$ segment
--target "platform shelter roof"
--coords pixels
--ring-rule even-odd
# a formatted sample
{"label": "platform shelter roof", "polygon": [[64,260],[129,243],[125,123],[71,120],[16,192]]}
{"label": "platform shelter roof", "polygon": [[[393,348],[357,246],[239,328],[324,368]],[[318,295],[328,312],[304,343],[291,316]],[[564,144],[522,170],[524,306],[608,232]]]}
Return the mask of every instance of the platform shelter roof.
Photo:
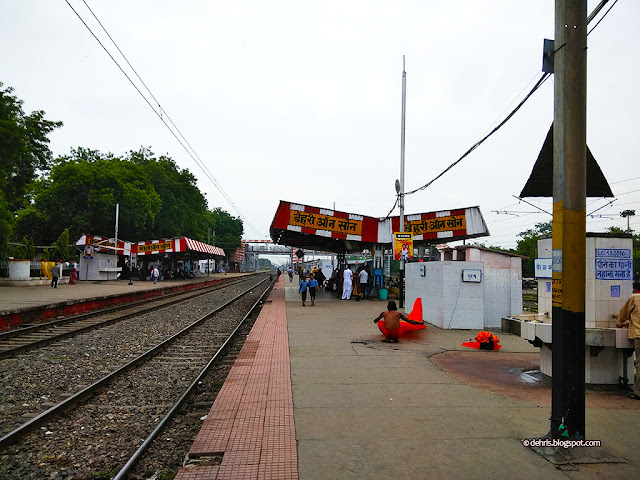
{"label": "platform shelter roof", "polygon": [[[380,218],[304,205],[281,200],[270,228],[271,236],[274,242],[283,245],[339,253],[357,252],[367,249],[371,250],[375,244],[392,245],[393,233],[399,231],[400,222],[399,216]],[[457,209],[405,215],[405,231],[414,233],[414,244],[432,244],[479,237],[488,235],[488,229],[478,206]]]}
{"label": "platform shelter roof", "polygon": [[185,237],[178,238],[143,241],[138,242],[132,246],[132,252],[138,255],[148,255],[162,253],[168,253],[192,251],[208,254],[215,256],[225,256],[224,251],[220,248]]}

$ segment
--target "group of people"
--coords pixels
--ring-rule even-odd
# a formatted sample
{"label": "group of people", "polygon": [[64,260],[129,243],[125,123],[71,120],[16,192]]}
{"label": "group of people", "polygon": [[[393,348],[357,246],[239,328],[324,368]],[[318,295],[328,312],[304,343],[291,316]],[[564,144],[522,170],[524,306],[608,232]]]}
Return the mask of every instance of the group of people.
{"label": "group of people", "polygon": [[[51,288],[57,288],[59,282],[59,278],[61,275],[61,271],[64,264],[61,260],[55,263],[51,269]],[[68,284],[73,285],[77,284],[78,278],[78,272],[76,264],[72,263],[71,267],[71,271],[69,273],[69,279]]]}
{"label": "group of people", "polygon": [[311,306],[314,306],[318,287],[320,285],[318,281],[315,277],[314,273],[311,273],[308,278],[303,274],[300,275],[299,292],[301,295],[302,302],[302,306],[306,306],[307,291],[308,289],[311,303]]}
{"label": "group of people", "polygon": [[369,278],[369,274],[366,268],[364,267],[359,268],[356,272],[356,277],[354,282],[354,275],[351,269],[348,266],[343,273],[343,277],[342,300],[349,300],[353,294],[357,300],[368,298],[369,291],[368,286]]}

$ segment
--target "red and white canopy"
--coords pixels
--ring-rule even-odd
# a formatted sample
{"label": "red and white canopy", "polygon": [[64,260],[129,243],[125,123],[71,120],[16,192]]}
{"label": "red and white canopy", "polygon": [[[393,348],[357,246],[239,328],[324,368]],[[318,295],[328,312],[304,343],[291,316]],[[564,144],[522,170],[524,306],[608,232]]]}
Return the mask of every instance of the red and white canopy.
{"label": "red and white canopy", "polygon": [[167,253],[193,251],[204,253],[216,256],[225,256],[224,252],[221,248],[217,247],[185,237],[180,238],[166,239],[146,241],[137,242],[133,247],[133,252],[139,255],[149,255],[161,253]]}

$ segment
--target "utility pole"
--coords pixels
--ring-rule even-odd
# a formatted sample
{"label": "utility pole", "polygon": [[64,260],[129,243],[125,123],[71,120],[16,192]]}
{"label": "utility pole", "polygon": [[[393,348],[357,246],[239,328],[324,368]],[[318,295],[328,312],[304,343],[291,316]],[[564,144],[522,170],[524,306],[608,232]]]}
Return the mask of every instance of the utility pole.
{"label": "utility pole", "polygon": [[[400,220],[399,232],[404,232],[404,184],[405,162],[405,127],[406,105],[406,82],[405,59],[403,54],[402,90],[402,106],[401,129],[401,166],[399,188],[399,222]],[[404,308],[404,260],[400,258],[400,276],[399,299],[399,307]]]}
{"label": "utility pole", "polygon": [[550,434],[552,438],[568,437],[577,439],[585,437],[585,269],[586,235],[586,93],[587,67],[586,62],[587,32],[587,0],[555,0],[555,42],[554,65],[555,80],[554,97],[554,133],[552,246],[553,250],[552,337],[552,403],[550,425]]}

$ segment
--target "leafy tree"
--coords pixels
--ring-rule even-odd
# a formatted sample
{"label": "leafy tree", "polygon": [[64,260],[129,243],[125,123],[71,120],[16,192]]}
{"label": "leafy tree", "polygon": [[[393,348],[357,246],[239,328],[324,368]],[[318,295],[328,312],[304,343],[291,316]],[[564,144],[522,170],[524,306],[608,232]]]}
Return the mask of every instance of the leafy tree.
{"label": "leafy tree", "polygon": [[4,259],[7,258],[8,250],[8,244],[9,238],[13,229],[14,218],[9,209],[8,203],[5,198],[2,191],[0,189],[0,259]]}
{"label": "leafy tree", "polygon": [[30,237],[23,237],[22,242],[18,245],[14,247],[13,255],[15,259],[19,259],[34,260],[36,255],[33,239]]}
{"label": "leafy tree", "polygon": [[3,193],[10,212],[15,212],[27,204],[26,195],[29,183],[37,177],[39,171],[45,171],[49,169],[52,155],[48,146],[49,140],[47,136],[55,129],[62,126],[62,122],[57,122],[45,120],[43,111],[35,111],[28,115],[22,110],[23,101],[12,95],[13,89],[9,87],[4,88],[0,81],[0,189]]}
{"label": "leafy tree", "polygon": [[34,201],[18,213],[16,231],[23,235],[31,235],[41,244],[51,245],[62,228],[69,227],[70,238],[74,239],[87,232],[108,237],[115,229],[115,204],[120,204],[118,238],[132,240],[184,236],[206,242],[208,228],[215,231],[214,243],[229,251],[239,247],[243,230],[242,221],[218,208],[208,211],[206,199],[196,185],[196,178],[187,170],[181,170],[170,157],[163,156],[156,160],[151,150],[143,148],[129,153],[128,158],[122,159],[90,149],[78,148],[66,156],[56,159],[49,173],[32,184],[31,194]]}
{"label": "leafy tree", "polygon": [[522,265],[523,272],[522,274],[525,278],[534,276],[535,274],[534,261],[537,256],[537,240],[543,237],[551,235],[552,227],[552,222],[550,221],[536,224],[534,229],[529,229],[518,234],[518,236],[523,238],[517,242],[516,254],[523,255],[529,257],[528,259],[524,259]]}
{"label": "leafy tree", "polygon": [[55,243],[55,248],[54,252],[56,260],[68,261],[74,258],[73,250],[69,247],[70,237],[68,228],[61,233]]}
{"label": "leafy tree", "polygon": [[202,241],[206,240],[203,218],[207,210],[207,201],[197,186],[197,179],[187,170],[181,170],[170,157],[162,156],[158,159],[154,158],[153,153],[148,149],[141,148],[138,152],[130,152],[129,159],[135,164],[141,166],[160,198],[161,202],[161,207],[156,216],[152,232],[154,238],[178,236],[185,236]]}
{"label": "leafy tree", "polygon": [[227,212],[220,208],[216,208],[209,212],[207,224],[215,231],[215,245],[221,247],[225,252],[228,257],[234,253],[236,249],[241,246],[241,239],[244,227],[241,219],[232,216]]}
{"label": "leafy tree", "polygon": [[119,226],[119,237],[128,239],[151,238],[156,215],[160,211],[161,201],[143,169],[134,163],[95,151],[80,149],[72,151],[70,156],[57,159],[48,176],[38,180],[34,186],[34,204],[21,211],[18,216],[18,230],[23,232],[31,228],[38,228],[38,241],[51,245],[55,240],[55,235],[65,227],[69,228],[71,238],[77,238],[83,233],[93,233],[106,236],[115,230],[115,205],[120,203]]}

